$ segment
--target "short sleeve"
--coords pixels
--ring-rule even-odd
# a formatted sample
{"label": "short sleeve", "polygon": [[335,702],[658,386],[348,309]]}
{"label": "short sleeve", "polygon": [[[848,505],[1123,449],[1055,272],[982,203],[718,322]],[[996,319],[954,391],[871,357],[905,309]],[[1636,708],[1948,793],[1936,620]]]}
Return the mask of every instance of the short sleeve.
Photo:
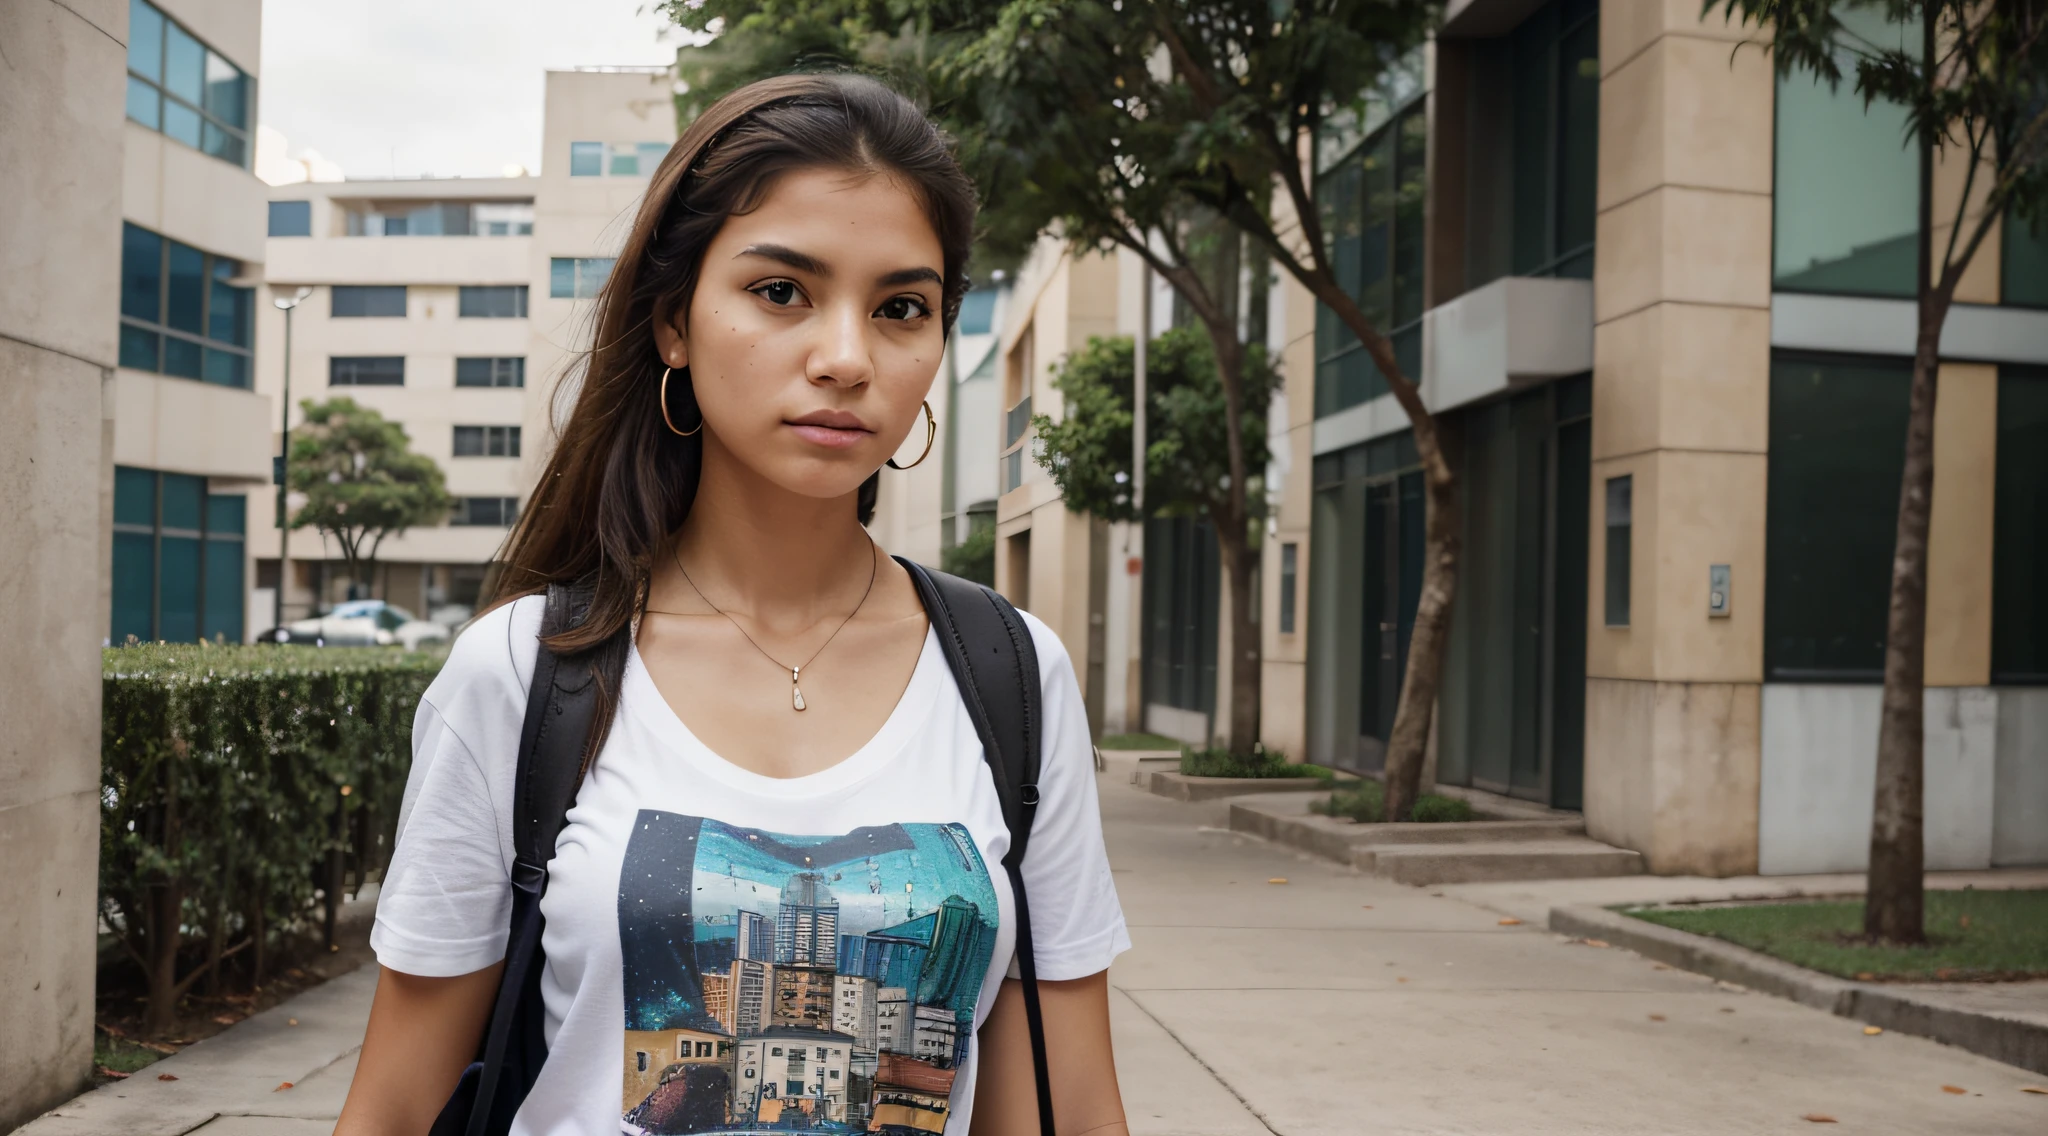
{"label": "short sleeve", "polygon": [[537,598],[499,608],[474,622],[459,638],[441,672],[422,699],[413,728],[413,754],[393,857],[381,886],[371,944],[380,964],[394,971],[428,977],[449,977],[475,972],[502,959],[506,945],[511,902],[512,794],[526,693],[524,677],[532,672],[541,603]]}
{"label": "short sleeve", "polygon": [[1077,979],[1100,973],[1131,945],[1108,860],[1101,821],[1091,738],[1081,694],[1070,658],[1057,636],[1039,620],[1026,614],[1040,664],[1044,740],[1039,782],[1040,798],[1021,870],[1030,901],[1034,961],[1039,979],[1053,981]]}

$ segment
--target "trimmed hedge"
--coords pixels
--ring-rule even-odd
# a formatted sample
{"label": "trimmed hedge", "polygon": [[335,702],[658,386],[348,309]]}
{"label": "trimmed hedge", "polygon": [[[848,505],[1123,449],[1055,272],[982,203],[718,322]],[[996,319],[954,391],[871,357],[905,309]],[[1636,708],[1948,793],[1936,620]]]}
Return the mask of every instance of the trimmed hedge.
{"label": "trimmed hedge", "polygon": [[335,866],[351,868],[356,886],[388,863],[410,758],[410,737],[416,704],[442,662],[438,656],[383,649],[147,644],[103,651],[103,755],[100,878],[100,913],[122,948],[142,971],[150,993],[146,1027],[154,1033],[170,1028],[179,999],[202,976],[218,981],[223,961],[246,952],[246,971],[260,984],[268,946],[304,930],[315,911],[316,893]]}

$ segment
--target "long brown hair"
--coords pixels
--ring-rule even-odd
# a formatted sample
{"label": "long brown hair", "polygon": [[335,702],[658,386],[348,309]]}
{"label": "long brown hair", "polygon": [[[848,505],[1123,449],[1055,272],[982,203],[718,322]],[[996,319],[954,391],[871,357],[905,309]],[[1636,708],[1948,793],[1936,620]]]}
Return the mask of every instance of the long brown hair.
{"label": "long brown hair", "polygon": [[[589,598],[586,610],[543,631],[543,644],[560,655],[597,651],[598,705],[584,761],[600,750],[614,716],[633,620],[644,603],[654,557],[691,510],[701,468],[702,436],[679,437],[663,421],[661,362],[653,334],[657,322],[686,318],[705,250],[728,217],[758,208],[780,175],[799,169],[834,168],[893,177],[922,199],[944,256],[942,326],[949,332],[965,291],[975,211],[974,187],[954,159],[948,141],[910,101],[871,78],[843,73],[789,75],[756,82],[717,101],[690,124],[654,173],[629,235],[595,303],[593,345],[582,358],[574,405],[525,509],[508,538],[492,589],[494,605],[559,584],[573,584]],[[701,420],[685,367],[670,376],[667,412],[682,427]],[[857,508],[863,525],[871,519],[880,472],[861,485]]]}

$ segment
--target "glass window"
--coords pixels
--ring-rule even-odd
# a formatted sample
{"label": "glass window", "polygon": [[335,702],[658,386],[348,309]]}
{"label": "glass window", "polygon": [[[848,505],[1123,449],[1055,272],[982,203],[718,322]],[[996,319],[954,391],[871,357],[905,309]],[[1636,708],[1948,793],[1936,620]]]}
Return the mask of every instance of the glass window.
{"label": "glass window", "polygon": [[456,505],[450,520],[450,525],[509,527],[517,520],[517,499],[510,497],[457,497]]}
{"label": "glass window", "polygon": [[1997,402],[1996,477],[1994,508],[1992,678],[1993,683],[2048,683],[2048,368],[2001,367]]}
{"label": "glass window", "polygon": [[524,387],[525,357],[457,358],[455,385],[459,387],[509,387],[513,388]]}
{"label": "glass window", "polygon": [[348,286],[338,285],[330,288],[331,302],[330,314],[332,318],[403,318],[406,314],[406,286]]}
{"label": "glass window", "polygon": [[956,329],[959,334],[968,335],[988,334],[992,329],[992,322],[996,293],[990,290],[970,291],[962,300],[956,321]]}
{"label": "glass window", "polygon": [[[1850,79],[1833,89],[1807,72],[1797,71],[1778,78],[1774,206],[1774,288],[1791,291],[1909,297],[1915,294],[1917,251],[1918,156],[1910,144],[1906,107],[1880,100],[1867,106]],[[1900,45],[1903,32],[1875,10],[1838,5],[1837,13],[1850,33],[1875,44]],[[1844,51],[1844,74],[1854,74],[1854,63]]]}
{"label": "glass window", "polygon": [[155,84],[162,81],[162,60],[165,19],[161,12],[143,0],[131,0],[128,48],[128,70]]}
{"label": "glass window", "polygon": [[402,386],[404,382],[404,357],[337,357],[330,357],[329,386]]}
{"label": "glass window", "polygon": [[2031,222],[2010,211],[2002,221],[2002,304],[2032,307],[2048,307],[2048,206],[2044,206],[2039,216]]}
{"label": "glass window", "polygon": [[480,203],[471,207],[472,219],[471,234],[481,236],[518,236],[531,234],[533,223],[533,204],[529,203]]}
{"label": "glass window", "polygon": [[527,314],[527,301],[528,289],[526,285],[503,286],[464,286],[460,288],[458,314],[459,318],[525,318]]}
{"label": "glass window", "polygon": [[253,290],[231,283],[241,268],[238,261],[211,255],[130,224],[123,225],[120,366],[247,388],[250,384],[250,352],[253,342]]}
{"label": "glass window", "polygon": [[1279,631],[1284,634],[1295,633],[1298,574],[1298,545],[1292,541],[1281,545],[1281,560],[1279,606]]}
{"label": "glass window", "polygon": [[246,606],[244,543],[246,500],[240,496],[207,494],[205,478],[116,466],[111,603],[109,635],[116,644],[127,639],[189,641],[203,637],[242,641]]}
{"label": "glass window", "polygon": [[1773,359],[1769,403],[1765,586],[1765,679],[1875,681],[1881,679],[1903,460],[1911,371],[1909,361],[1784,354]]}
{"label": "glass window", "polygon": [[614,258],[557,258],[550,260],[550,297],[555,298],[588,299],[597,296],[614,263]]}
{"label": "glass window", "polygon": [[269,218],[268,237],[306,237],[311,235],[311,216],[310,201],[271,201],[269,205]]}
{"label": "glass window", "polygon": [[639,164],[637,147],[630,143],[613,143],[608,148],[608,173],[613,176],[638,176],[642,173]]}
{"label": "glass window", "polygon": [[570,148],[570,176],[575,177],[601,176],[603,172],[604,158],[604,145],[598,142],[572,142]]}
{"label": "glass window", "polygon": [[652,176],[671,148],[670,144],[658,142],[641,142],[636,146],[640,175],[645,176]]}
{"label": "glass window", "polygon": [[1626,627],[1630,625],[1632,529],[1632,474],[1607,479],[1605,509],[1605,584],[1604,591],[1605,625],[1612,627]]}
{"label": "glass window", "polygon": [[247,75],[144,0],[131,0],[126,107],[129,119],[208,154],[247,168],[250,85]]}
{"label": "glass window", "polygon": [[[1375,327],[1393,338],[1402,367],[1412,378],[1420,373],[1420,319],[1423,309],[1423,213],[1426,184],[1427,119],[1418,100],[1321,177],[1319,186],[1338,284],[1354,297]],[[1386,391],[1385,380],[1356,339],[1334,314],[1318,304],[1316,332],[1316,413],[1320,417],[1369,400]]]}

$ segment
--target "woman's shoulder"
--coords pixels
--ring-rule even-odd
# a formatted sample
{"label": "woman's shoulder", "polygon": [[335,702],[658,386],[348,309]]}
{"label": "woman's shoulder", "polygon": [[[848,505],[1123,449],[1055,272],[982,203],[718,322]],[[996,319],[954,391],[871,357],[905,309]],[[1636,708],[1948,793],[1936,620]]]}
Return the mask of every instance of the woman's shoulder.
{"label": "woman's shoulder", "polygon": [[514,730],[523,714],[529,684],[538,652],[538,637],[545,604],[545,597],[534,594],[496,607],[475,618],[457,637],[442,668],[424,698],[461,732],[467,720],[483,714],[495,719],[511,710]]}
{"label": "woman's shoulder", "polygon": [[1058,634],[1039,618],[1027,611],[1018,610],[1031,634],[1040,674],[1041,685],[1048,693],[1057,689],[1063,684],[1074,682],[1074,671],[1070,655]]}

